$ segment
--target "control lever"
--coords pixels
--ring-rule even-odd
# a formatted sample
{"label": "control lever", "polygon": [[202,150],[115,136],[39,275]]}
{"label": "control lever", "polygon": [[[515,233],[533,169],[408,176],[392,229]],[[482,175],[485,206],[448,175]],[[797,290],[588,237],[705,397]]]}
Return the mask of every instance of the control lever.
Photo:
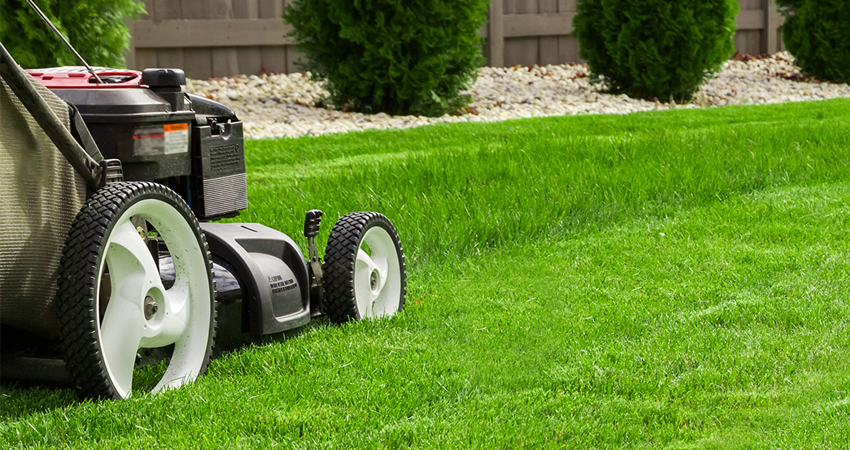
{"label": "control lever", "polygon": [[319,210],[311,210],[306,213],[305,221],[304,234],[308,241],[308,260],[311,276],[311,284],[310,289],[312,303],[316,311],[323,311],[323,306],[322,265],[318,255],[318,250],[315,238],[319,232],[323,212]]}

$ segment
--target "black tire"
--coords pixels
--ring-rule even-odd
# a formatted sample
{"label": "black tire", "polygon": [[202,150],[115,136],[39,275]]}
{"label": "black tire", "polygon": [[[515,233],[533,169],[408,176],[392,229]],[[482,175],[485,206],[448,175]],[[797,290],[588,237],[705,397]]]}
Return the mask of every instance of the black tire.
{"label": "black tire", "polygon": [[[390,220],[380,213],[370,212],[358,212],[345,215],[334,226],[329,238],[322,269],[325,306],[325,312],[333,322],[339,323],[373,317],[390,316],[403,309],[406,295],[406,270],[403,251],[398,235]],[[377,266],[367,272],[363,266],[358,266],[358,253],[361,249],[371,258],[376,251],[386,260],[385,277]],[[364,291],[376,297],[364,297]],[[358,298],[362,301],[358,307]],[[364,308],[364,302],[369,305]]]}
{"label": "black tire", "polygon": [[[151,182],[122,182],[108,185],[95,193],[77,215],[67,238],[60,266],[57,301],[60,326],[60,339],[66,366],[81,398],[120,399],[131,394],[139,347],[168,349],[167,368],[162,376],[153,374],[158,390],[174,387],[206,373],[214,343],[216,319],[215,296],[210,253],[197,219],[183,200],[167,187]],[[173,291],[161,284],[159,267],[131,218],[153,225],[171,252],[182,291]],[[135,356],[131,354],[136,334],[140,335]],[[170,345],[156,343],[173,338],[177,339]],[[186,328],[185,335],[177,331],[181,325]],[[140,330],[125,323],[143,325]],[[153,335],[158,326],[162,335]],[[133,335],[126,334],[119,331],[125,328]]]}

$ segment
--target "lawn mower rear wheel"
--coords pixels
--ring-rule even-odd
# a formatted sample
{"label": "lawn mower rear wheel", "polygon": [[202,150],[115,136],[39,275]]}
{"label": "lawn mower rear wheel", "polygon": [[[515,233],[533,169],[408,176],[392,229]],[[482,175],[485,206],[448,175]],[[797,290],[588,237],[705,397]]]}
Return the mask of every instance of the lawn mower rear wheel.
{"label": "lawn mower rear wheel", "polygon": [[[138,381],[144,381],[153,392],[180,386],[206,372],[214,341],[215,325],[215,299],[210,252],[195,216],[183,200],[166,186],[148,182],[122,182],[108,185],[96,192],[76,217],[66,242],[60,267],[58,302],[61,342],[68,371],[82,398],[125,398],[135,391],[143,390]],[[145,349],[161,349],[171,356],[156,367],[159,371],[148,369],[144,376],[138,377],[137,363]],[[173,285],[166,287],[161,279],[156,248],[160,248],[159,241],[163,242],[173,263],[175,275]]]}

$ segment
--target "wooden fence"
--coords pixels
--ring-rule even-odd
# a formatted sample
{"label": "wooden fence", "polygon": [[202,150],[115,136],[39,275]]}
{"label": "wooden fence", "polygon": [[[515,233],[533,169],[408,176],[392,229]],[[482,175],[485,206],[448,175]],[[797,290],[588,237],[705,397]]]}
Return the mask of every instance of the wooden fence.
{"label": "wooden fence", "polygon": [[[302,56],[296,49],[291,39],[283,36],[291,29],[280,19],[288,0],[144,0],[148,14],[130,25],[132,40],[127,60],[129,68],[160,67],[183,67],[190,77],[205,78],[262,72],[297,72],[295,64]],[[557,64],[579,60],[577,39],[571,35],[577,0],[494,0],[490,9],[488,22],[479,33],[487,40],[483,50],[490,66],[534,65]],[[772,0],[739,0],[741,11],[737,19],[738,30],[734,41],[739,52],[752,54],[771,53],[783,49],[779,29],[783,20]]]}

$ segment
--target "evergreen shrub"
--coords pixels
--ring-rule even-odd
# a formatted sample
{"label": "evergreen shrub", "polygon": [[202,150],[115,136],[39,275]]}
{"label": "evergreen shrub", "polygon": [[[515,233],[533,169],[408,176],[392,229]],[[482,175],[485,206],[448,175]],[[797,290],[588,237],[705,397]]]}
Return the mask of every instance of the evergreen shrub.
{"label": "evergreen shrub", "polygon": [[[130,36],[124,20],[130,18],[138,18],[144,11],[144,3],[132,0],[35,0],[38,6],[67,38],[89,64],[94,65],[120,68],[125,66],[124,53],[128,47]],[[19,65],[25,68],[36,68],[80,64],[72,53],[34,11],[25,0],[1,0],[0,5],[0,40]]]}
{"label": "evergreen shrub", "polygon": [[717,72],[734,51],[733,41],[739,4],[736,0],[579,0],[577,15],[574,20],[575,33],[579,40],[580,56],[587,61],[593,77],[598,80],[602,77],[609,90],[615,93],[624,93],[635,98],[684,101],[690,99],[708,77]]}
{"label": "evergreen shrub", "polygon": [[819,79],[841,82],[850,81],[850,3],[846,0],[776,0],[786,20],[781,29],[786,48],[794,55],[797,65],[806,73]]}
{"label": "evergreen shrub", "polygon": [[460,94],[477,77],[477,69],[484,61],[481,50],[482,40],[477,33],[485,21],[489,0],[296,0],[287,6],[284,18],[294,29],[290,34],[307,59],[299,68],[309,71],[319,79],[326,80],[330,105],[336,108],[369,113],[410,114],[437,116],[454,111],[469,103],[469,98]]}

